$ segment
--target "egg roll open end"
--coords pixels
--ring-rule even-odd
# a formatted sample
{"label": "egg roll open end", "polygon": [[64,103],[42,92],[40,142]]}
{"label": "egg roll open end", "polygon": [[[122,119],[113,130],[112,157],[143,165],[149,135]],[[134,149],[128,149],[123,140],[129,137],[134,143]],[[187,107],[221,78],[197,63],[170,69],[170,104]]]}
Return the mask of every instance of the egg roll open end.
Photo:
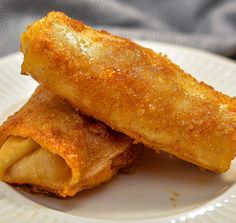
{"label": "egg roll open end", "polygon": [[9,136],[3,145],[0,150],[0,176],[2,180],[8,183],[27,184],[58,190],[64,189],[67,184],[69,185],[72,177],[71,168],[68,166],[63,158],[56,154],[55,154],[48,150],[43,148],[33,140],[30,138],[26,138],[15,136]]}

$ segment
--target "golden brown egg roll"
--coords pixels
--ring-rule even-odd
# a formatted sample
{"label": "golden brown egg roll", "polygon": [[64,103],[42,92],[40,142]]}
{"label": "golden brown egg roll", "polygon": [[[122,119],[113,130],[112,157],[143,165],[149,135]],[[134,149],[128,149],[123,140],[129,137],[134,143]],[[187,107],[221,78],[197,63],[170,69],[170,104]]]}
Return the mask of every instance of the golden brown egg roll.
{"label": "golden brown egg roll", "polygon": [[103,124],[91,118],[86,117],[77,112],[66,102],[60,99],[47,90],[39,87],[28,102],[15,114],[9,117],[7,121],[3,124],[0,130],[0,179],[8,183],[21,185],[22,184],[32,185],[34,191],[49,192],[61,197],[72,196],[78,192],[85,189],[94,187],[108,180],[117,173],[119,169],[130,165],[136,158],[141,150],[141,146],[132,144],[132,140],[123,134],[115,132]]}
{"label": "golden brown egg roll", "polygon": [[59,12],[50,12],[48,16],[32,24],[21,36],[21,46],[24,57],[24,61],[22,65],[22,74],[30,74],[33,78],[59,96],[69,101],[74,107],[91,116],[105,123],[114,129],[121,132],[142,143],[157,150],[162,150],[201,167],[220,173],[226,171],[235,155],[236,143],[236,100],[216,91],[211,87],[197,80],[170,61],[167,57],[136,44],[130,40],[114,36],[104,31],[97,31],[79,21],[74,20]]}

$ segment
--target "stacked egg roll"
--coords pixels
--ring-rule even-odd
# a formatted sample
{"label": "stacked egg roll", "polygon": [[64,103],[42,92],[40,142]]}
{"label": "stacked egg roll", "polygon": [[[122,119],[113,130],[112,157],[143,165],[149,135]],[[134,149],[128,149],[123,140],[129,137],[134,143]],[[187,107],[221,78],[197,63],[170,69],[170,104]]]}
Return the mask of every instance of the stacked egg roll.
{"label": "stacked egg roll", "polygon": [[45,86],[55,94],[67,100],[76,108],[88,115],[98,119],[117,131],[121,132],[157,151],[162,150],[201,167],[220,173],[228,169],[236,151],[236,100],[216,91],[211,87],[197,80],[185,72],[166,57],[151,50],[138,45],[129,40],[112,35],[104,31],[97,31],[79,21],[74,20],[59,12],[51,12],[44,18],[32,24],[21,37],[21,48],[24,55],[24,61],[22,65],[22,73],[30,75],[41,84]]}
{"label": "stacked egg roll", "polygon": [[16,113],[8,118],[3,124],[0,129],[0,179],[5,182],[13,184],[24,185],[32,185],[32,190],[47,193],[52,193],[60,197],[73,196],[79,191],[96,186],[108,180],[117,173],[120,168],[126,167],[132,163],[141,151],[141,146],[133,144],[130,138],[120,133],[115,132],[108,127],[92,118],[87,117],[74,110],[67,102],[60,99],[43,87],[38,88],[28,102]]}

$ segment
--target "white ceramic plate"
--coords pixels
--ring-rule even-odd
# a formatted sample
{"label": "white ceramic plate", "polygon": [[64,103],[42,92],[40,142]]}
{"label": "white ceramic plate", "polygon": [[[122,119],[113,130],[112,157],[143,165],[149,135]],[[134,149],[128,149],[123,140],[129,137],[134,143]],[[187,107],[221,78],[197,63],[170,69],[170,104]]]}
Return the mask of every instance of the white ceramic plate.
{"label": "white ceramic plate", "polygon": [[[97,188],[82,192],[73,198],[63,200],[30,194],[17,190],[6,184],[0,182],[0,222],[45,223],[59,223],[78,222],[82,223],[113,222],[138,222],[142,223],[161,222],[169,223],[186,222],[196,223],[201,222],[236,222],[236,162],[232,163],[230,170],[221,175],[201,171],[196,167],[182,161],[157,155],[150,151],[145,151],[144,155],[139,166],[133,174],[127,175],[120,174],[111,181]],[[139,42],[143,45],[168,55],[173,60],[188,72],[193,74],[198,80],[202,80],[219,90],[230,95],[236,95],[236,65],[233,61],[208,53],[193,49],[160,43],[148,42]],[[4,120],[7,116],[17,110],[29,97],[37,85],[31,78],[20,75],[20,66],[22,59],[21,54],[17,53],[0,59],[0,121]]]}

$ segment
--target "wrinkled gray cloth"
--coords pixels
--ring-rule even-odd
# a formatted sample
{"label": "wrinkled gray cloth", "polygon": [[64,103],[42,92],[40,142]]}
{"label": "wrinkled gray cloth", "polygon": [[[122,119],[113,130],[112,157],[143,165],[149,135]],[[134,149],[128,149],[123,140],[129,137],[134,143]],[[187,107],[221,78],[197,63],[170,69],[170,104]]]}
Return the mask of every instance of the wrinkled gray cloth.
{"label": "wrinkled gray cloth", "polygon": [[236,0],[109,0],[12,0],[0,0],[0,56],[2,56],[19,50],[19,39],[21,32],[25,30],[26,25],[39,18],[46,15],[51,10],[62,11],[72,17],[83,21],[97,28],[109,30],[112,33],[131,38],[151,40],[174,43],[191,46],[204,49],[221,54],[232,57],[236,55]]}

